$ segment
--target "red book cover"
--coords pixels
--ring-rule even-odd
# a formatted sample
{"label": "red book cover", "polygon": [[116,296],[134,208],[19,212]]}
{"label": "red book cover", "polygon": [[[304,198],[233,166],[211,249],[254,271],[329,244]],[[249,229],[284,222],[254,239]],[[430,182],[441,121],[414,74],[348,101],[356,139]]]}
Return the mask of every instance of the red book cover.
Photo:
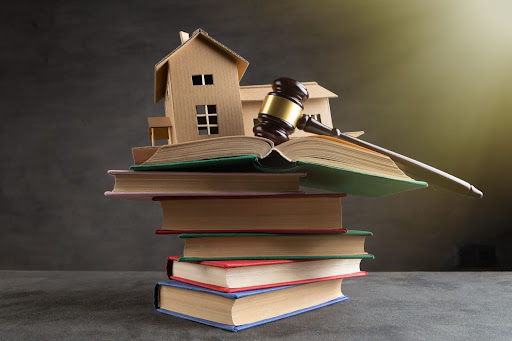
{"label": "red book cover", "polygon": [[[168,278],[195,285],[210,289],[217,291],[230,293],[248,290],[260,289],[281,286],[302,284],[328,280],[366,276],[368,272],[362,271],[348,274],[333,276],[310,279],[286,282],[275,283],[253,286],[233,288],[224,287],[195,281],[172,275],[172,269],[173,261],[177,261],[182,256],[168,256],[167,271]],[[226,269],[239,267],[267,265],[276,264],[289,263],[318,261],[320,260],[223,260],[221,261],[212,261],[192,262],[194,263],[203,265],[219,267]]]}
{"label": "red book cover", "polygon": [[212,200],[219,199],[232,199],[236,200],[251,199],[260,198],[265,199],[288,198],[328,198],[342,198],[348,195],[345,193],[327,193],[309,194],[301,193],[297,194],[289,193],[289,194],[265,195],[260,194],[256,195],[248,195],[240,194],[242,195],[206,196],[159,196],[152,199],[153,201],[176,200],[189,200],[208,199]]}
{"label": "red book cover", "polygon": [[[310,260],[296,260],[280,259],[276,259],[274,260],[224,260],[193,262],[192,263],[218,267],[226,269],[231,268],[250,266],[268,265],[275,264],[290,263],[305,262]],[[177,255],[175,256],[168,256],[168,261],[178,261],[181,255]],[[311,260],[312,261],[318,261],[316,260]]]}

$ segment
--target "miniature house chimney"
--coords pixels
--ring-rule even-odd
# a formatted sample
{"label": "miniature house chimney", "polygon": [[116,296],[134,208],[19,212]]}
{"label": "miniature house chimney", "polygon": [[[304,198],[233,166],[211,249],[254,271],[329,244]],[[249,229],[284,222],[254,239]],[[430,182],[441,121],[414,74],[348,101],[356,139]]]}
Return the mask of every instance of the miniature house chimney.
{"label": "miniature house chimney", "polygon": [[189,33],[182,31],[179,32],[180,36],[181,44],[182,44],[188,40],[189,38]]}

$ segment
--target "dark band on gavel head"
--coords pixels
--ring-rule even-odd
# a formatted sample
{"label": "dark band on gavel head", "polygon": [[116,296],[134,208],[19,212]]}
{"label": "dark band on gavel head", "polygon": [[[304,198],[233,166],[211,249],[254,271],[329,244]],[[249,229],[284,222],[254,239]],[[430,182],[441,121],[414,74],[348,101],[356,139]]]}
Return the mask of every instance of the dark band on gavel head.
{"label": "dark band on gavel head", "polygon": [[263,137],[271,140],[277,145],[289,140],[289,134],[292,134],[295,130],[297,123],[302,116],[302,112],[304,108],[303,103],[309,98],[309,94],[305,86],[299,82],[289,78],[283,77],[275,80],[272,84],[273,91],[266,96],[262,104],[258,118],[260,123],[254,126],[253,131],[256,136]]}

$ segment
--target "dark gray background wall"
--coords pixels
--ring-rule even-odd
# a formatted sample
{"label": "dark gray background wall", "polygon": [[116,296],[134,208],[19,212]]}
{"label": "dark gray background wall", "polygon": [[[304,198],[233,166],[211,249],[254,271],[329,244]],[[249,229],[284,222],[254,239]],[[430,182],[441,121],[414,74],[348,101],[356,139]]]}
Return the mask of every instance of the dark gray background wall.
{"label": "dark gray background wall", "polygon": [[512,27],[507,23],[505,2],[497,2],[495,7],[472,1],[124,1],[119,3],[99,1],[16,1],[2,6],[0,83],[1,147],[0,269],[162,270],[166,255],[179,254],[183,243],[175,236],[157,236],[152,233],[161,223],[159,204],[106,199],[102,193],[112,188],[114,180],[105,173],[109,169],[126,169],[131,163],[130,147],[147,145],[146,116],[163,115],[163,104],[153,104],[153,65],[179,44],[178,30],[191,32],[200,27],[251,62],[241,84],[265,84],[280,76],[318,82],[341,97],[330,101],[335,125],[344,130],[365,130],[364,139],[433,165],[471,182],[486,193],[483,201],[471,200],[434,188],[377,199],[351,197],[344,199],[344,222],[346,227],[374,231],[366,246],[377,258],[364,264],[365,270],[439,270],[462,269],[464,264],[486,269],[512,268],[510,200],[512,163],[510,155],[511,137]]}

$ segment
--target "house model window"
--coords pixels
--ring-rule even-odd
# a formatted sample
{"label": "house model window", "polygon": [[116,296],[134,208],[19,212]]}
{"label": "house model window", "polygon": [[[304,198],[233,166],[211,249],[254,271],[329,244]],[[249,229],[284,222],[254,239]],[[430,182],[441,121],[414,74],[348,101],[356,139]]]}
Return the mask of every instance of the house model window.
{"label": "house model window", "polygon": [[216,105],[196,105],[197,124],[198,130],[199,135],[214,135],[219,134],[218,121]]}
{"label": "house model window", "polygon": [[212,85],[213,83],[213,75],[211,74],[202,74],[200,75],[193,75],[192,77],[192,81],[193,85]]}
{"label": "house model window", "polygon": [[319,114],[311,114],[313,115],[308,115],[312,118],[321,123],[322,122],[321,119],[321,115]]}

